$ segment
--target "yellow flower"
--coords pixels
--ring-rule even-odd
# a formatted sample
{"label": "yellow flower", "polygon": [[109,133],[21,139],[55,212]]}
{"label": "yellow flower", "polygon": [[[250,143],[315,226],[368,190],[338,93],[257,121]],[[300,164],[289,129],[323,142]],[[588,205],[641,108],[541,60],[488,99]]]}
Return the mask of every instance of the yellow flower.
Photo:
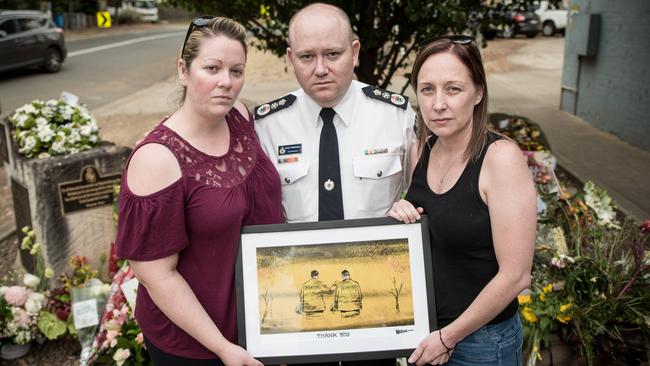
{"label": "yellow flower", "polygon": [[522,305],[532,303],[531,295],[529,294],[521,294],[519,295],[518,296],[518,303]]}
{"label": "yellow flower", "polygon": [[566,303],[568,304],[561,305],[560,308],[560,312],[562,312],[563,313],[572,308],[573,304],[571,303]]}
{"label": "yellow flower", "polygon": [[547,293],[552,291],[553,289],[553,283],[551,283],[543,287],[542,291],[544,292],[542,293]]}
{"label": "yellow flower", "polygon": [[524,318],[524,320],[532,324],[538,321],[538,319],[534,312],[530,307],[527,306],[526,305],[522,311],[522,315]]}
{"label": "yellow flower", "polygon": [[546,301],[545,300],[546,294],[547,293],[544,292],[540,293],[539,297],[542,302]]}
{"label": "yellow flower", "polygon": [[555,318],[562,323],[567,324],[571,320],[571,316],[567,315],[559,315]]}
{"label": "yellow flower", "polygon": [[52,268],[49,267],[45,269],[44,275],[47,279],[48,277],[48,279],[53,277],[54,273]]}

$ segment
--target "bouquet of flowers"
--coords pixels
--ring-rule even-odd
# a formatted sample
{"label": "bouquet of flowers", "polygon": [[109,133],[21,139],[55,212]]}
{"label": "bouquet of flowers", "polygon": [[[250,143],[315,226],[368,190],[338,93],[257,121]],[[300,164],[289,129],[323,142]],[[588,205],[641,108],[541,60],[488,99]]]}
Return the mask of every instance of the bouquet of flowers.
{"label": "bouquet of flowers", "polygon": [[93,343],[92,351],[93,355],[90,359],[89,365],[94,362],[102,363],[113,363],[119,366],[138,366],[150,364],[150,358],[144,346],[142,333],[134,317],[133,310],[130,306],[124,293],[122,285],[135,278],[135,274],[129,266],[125,264],[116,274],[111,285],[111,290],[100,323],[99,333]]}
{"label": "bouquet of flowers", "polygon": [[67,332],[71,335],[76,337],[77,333],[73,320],[71,310],[71,288],[76,287],[83,286],[91,280],[98,277],[98,271],[92,269],[86,257],[82,256],[73,256],[69,259],[68,270],[61,274],[58,280],[60,285],[50,292],[50,297],[46,307],[48,320],[51,325],[51,330],[47,333],[44,332],[48,339],[55,339],[63,335]]}
{"label": "bouquet of flowers", "polygon": [[37,286],[41,282],[40,278],[34,275],[28,273],[23,276],[23,285],[3,286],[0,287],[0,339],[5,339],[14,344],[25,344],[42,337],[37,326],[40,314],[47,301],[47,294],[36,290]]}
{"label": "bouquet of flowers", "polygon": [[99,131],[96,121],[84,106],[73,105],[63,100],[51,100],[45,101],[36,100],[19,108],[9,117],[9,121],[14,127],[12,134],[14,141],[18,144],[19,152],[29,158],[36,156],[40,158],[74,153],[92,148],[100,142]]}

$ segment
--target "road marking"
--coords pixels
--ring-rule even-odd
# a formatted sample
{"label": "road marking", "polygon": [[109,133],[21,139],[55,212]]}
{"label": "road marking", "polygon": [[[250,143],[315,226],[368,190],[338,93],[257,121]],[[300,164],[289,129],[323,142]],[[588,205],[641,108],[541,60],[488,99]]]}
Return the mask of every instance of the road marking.
{"label": "road marking", "polygon": [[71,52],[68,53],[68,57],[72,57],[105,50],[124,46],[142,42],[160,39],[172,37],[177,36],[184,32],[174,32],[170,33],[156,35],[137,38],[125,41],[118,42],[110,44],[94,47],[89,48]]}

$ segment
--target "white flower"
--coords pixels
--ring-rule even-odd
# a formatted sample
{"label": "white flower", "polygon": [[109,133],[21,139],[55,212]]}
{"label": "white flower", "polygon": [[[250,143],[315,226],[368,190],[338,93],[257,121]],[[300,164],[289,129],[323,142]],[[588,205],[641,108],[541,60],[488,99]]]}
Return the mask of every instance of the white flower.
{"label": "white flower", "polygon": [[7,286],[0,286],[0,297],[3,297],[4,295],[4,294],[8,288]]}
{"label": "white flower", "polygon": [[616,219],[616,215],[611,204],[611,199],[605,190],[596,186],[593,182],[589,181],[584,185],[585,197],[585,201],[586,205],[593,209],[597,217],[598,224],[611,228],[619,229],[620,227]]}
{"label": "white flower", "polygon": [[81,140],[81,136],[77,130],[76,129],[72,129],[69,136],[69,143],[74,144],[80,141]]}
{"label": "white flower", "polygon": [[54,111],[48,106],[46,106],[42,108],[41,113],[47,120],[53,119],[51,118],[54,117]]}
{"label": "white flower", "polygon": [[19,152],[23,153],[27,153],[32,151],[36,145],[37,141],[36,140],[33,136],[27,136],[24,140],[24,144],[22,148],[19,149]]}
{"label": "white flower", "polygon": [[25,305],[25,309],[29,315],[35,315],[39,313],[44,306],[47,301],[47,299],[42,293],[34,292],[29,297]]}
{"label": "white flower", "polygon": [[52,145],[52,150],[55,152],[60,154],[65,152],[65,144],[64,140],[58,140],[60,141],[55,141]]}
{"label": "white flower", "polygon": [[25,114],[19,114],[15,119],[16,126],[20,128],[24,128],[25,124],[25,123],[29,117]]}
{"label": "white flower", "polygon": [[91,135],[93,131],[92,130],[92,126],[89,124],[87,124],[80,127],[79,131],[82,136],[86,136],[86,137]]}
{"label": "white flower", "polygon": [[39,125],[37,128],[37,134],[39,139],[43,142],[48,142],[54,137],[54,133],[51,128],[49,124],[45,124],[43,125]]}
{"label": "white flower", "polygon": [[23,278],[23,282],[25,286],[29,287],[34,288],[40,284],[41,280],[39,277],[29,273],[26,273]]}
{"label": "white flower", "polygon": [[35,120],[38,127],[44,126],[48,124],[48,120],[45,118],[41,117],[37,117],[36,120]]}
{"label": "white flower", "polygon": [[130,353],[129,349],[119,348],[118,348],[114,354],[112,359],[116,362],[117,366],[122,366],[126,360],[130,357]]}
{"label": "white flower", "polygon": [[92,143],[93,143],[97,142],[98,138],[97,135],[92,135],[89,137],[89,141]]}
{"label": "white flower", "polygon": [[36,112],[36,108],[31,104],[27,104],[29,105],[25,105],[23,111],[25,113],[34,113]]}

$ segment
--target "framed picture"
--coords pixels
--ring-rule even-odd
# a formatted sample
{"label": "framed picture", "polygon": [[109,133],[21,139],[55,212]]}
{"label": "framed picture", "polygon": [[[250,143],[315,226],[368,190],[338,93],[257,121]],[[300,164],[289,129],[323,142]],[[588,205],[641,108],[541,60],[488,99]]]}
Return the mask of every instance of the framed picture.
{"label": "framed picture", "polygon": [[254,357],[265,364],[301,363],[376,359],[408,356],[413,350],[436,326],[436,322],[428,228],[425,219],[413,224],[403,224],[391,218],[377,218],[243,227],[236,270],[237,287],[239,343]]}

